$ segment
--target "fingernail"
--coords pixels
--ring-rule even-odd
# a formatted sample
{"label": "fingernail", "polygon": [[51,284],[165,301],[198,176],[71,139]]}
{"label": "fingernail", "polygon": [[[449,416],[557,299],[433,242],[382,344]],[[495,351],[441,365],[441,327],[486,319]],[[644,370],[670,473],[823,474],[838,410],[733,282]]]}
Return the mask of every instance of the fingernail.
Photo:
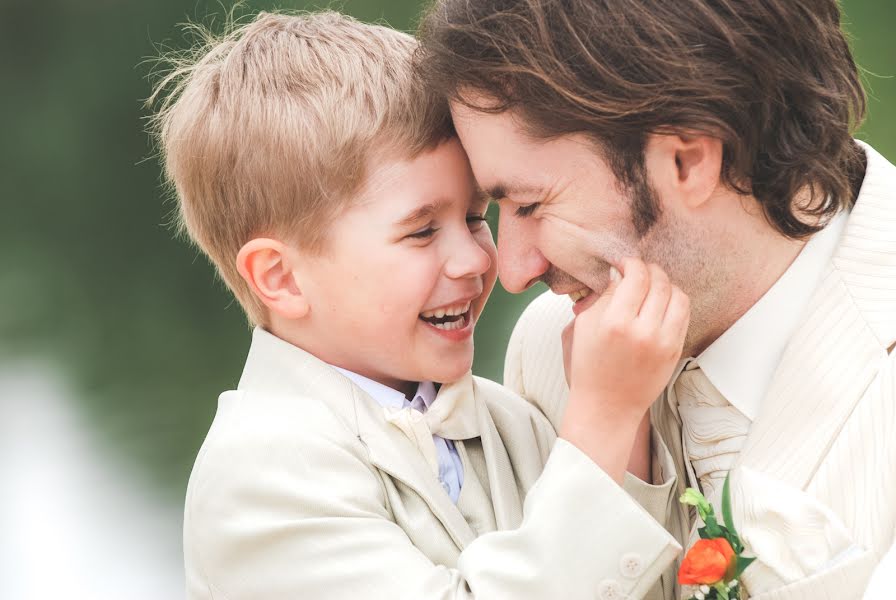
{"label": "fingernail", "polygon": [[621,275],[619,271],[613,266],[611,266],[609,271],[611,282],[617,282],[621,279]]}

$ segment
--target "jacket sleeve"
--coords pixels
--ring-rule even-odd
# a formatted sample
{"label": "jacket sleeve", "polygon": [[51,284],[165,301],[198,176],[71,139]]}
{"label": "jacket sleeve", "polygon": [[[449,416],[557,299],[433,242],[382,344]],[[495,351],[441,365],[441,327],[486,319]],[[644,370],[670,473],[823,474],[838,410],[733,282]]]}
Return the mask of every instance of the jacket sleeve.
{"label": "jacket sleeve", "polygon": [[358,448],[323,435],[273,435],[259,432],[254,440],[207,444],[197,463],[188,491],[184,530],[189,599],[272,600],[310,598],[322,600],[548,599],[639,598],[651,587],[680,551],[674,539],[577,448],[560,439],[554,445],[543,473],[525,499],[523,521],[517,529],[481,535],[462,551],[454,569],[433,562],[412,544],[405,532],[393,521],[379,475]]}
{"label": "jacket sleeve", "polygon": [[[520,318],[512,334],[505,359],[504,384],[534,405],[546,416],[556,431],[562,419],[569,392],[563,369],[560,335],[573,316],[569,299],[546,291],[529,305]],[[677,479],[674,462],[660,436],[652,431],[654,472],[653,482],[647,483],[627,473],[623,488],[662,525],[667,528]]]}

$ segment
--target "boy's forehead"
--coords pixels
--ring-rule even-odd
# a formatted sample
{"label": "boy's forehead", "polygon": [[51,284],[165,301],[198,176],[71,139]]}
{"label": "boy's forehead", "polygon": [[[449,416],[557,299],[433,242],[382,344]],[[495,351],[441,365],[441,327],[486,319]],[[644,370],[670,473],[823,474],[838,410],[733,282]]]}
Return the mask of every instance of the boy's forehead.
{"label": "boy's forehead", "polygon": [[389,211],[395,214],[395,221],[408,222],[414,216],[426,216],[448,208],[460,202],[465,206],[486,201],[487,197],[474,180],[467,159],[458,142],[456,148],[440,147],[413,158],[395,158],[378,160],[369,166],[365,181],[357,197],[356,206],[365,207],[369,210]]}

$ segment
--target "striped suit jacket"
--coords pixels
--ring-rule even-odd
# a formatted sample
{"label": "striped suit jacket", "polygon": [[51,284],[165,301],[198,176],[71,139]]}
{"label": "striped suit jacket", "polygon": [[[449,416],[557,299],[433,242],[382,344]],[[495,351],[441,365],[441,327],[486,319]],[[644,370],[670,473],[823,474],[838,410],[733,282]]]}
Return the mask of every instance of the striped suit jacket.
{"label": "striped suit jacket", "polygon": [[[873,149],[863,144],[867,157],[866,176],[839,246],[782,359],[732,474],[749,470],[807,496],[827,508],[850,535],[853,548],[845,557],[808,577],[770,589],[768,585],[755,585],[763,592],[753,596],[756,600],[846,599],[861,598],[874,569],[896,540],[896,293],[896,168]],[[568,299],[547,293],[534,301],[519,320],[508,348],[504,383],[537,405],[556,425],[562,415],[566,394],[559,334],[571,317]],[[686,483],[680,424],[663,397],[651,410],[653,425],[674,461],[679,493]],[[683,507],[670,503],[665,525],[685,545],[689,530],[688,516]],[[671,572],[663,577],[664,596],[671,600],[680,595]],[[759,560],[775,560],[774,556],[759,556]]]}

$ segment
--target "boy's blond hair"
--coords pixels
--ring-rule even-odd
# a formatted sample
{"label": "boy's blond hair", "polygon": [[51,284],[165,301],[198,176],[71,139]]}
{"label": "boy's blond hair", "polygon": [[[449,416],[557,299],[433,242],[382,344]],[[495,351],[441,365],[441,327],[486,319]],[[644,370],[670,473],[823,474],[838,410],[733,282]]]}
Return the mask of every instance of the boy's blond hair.
{"label": "boy's blond hair", "polygon": [[149,103],[167,92],[150,124],[160,150],[167,178],[178,198],[180,228],[207,254],[254,324],[266,325],[266,310],[237,272],[235,257],[246,242],[259,236],[273,237],[311,251],[323,251],[328,223],[361,187],[371,160],[386,153],[410,159],[454,135],[446,102],[420,85],[412,62],[417,44],[412,36],[381,26],[364,24],[335,12],[295,15],[266,13],[218,38],[200,29],[205,42],[186,59],[174,59],[170,72],[158,84]]}

